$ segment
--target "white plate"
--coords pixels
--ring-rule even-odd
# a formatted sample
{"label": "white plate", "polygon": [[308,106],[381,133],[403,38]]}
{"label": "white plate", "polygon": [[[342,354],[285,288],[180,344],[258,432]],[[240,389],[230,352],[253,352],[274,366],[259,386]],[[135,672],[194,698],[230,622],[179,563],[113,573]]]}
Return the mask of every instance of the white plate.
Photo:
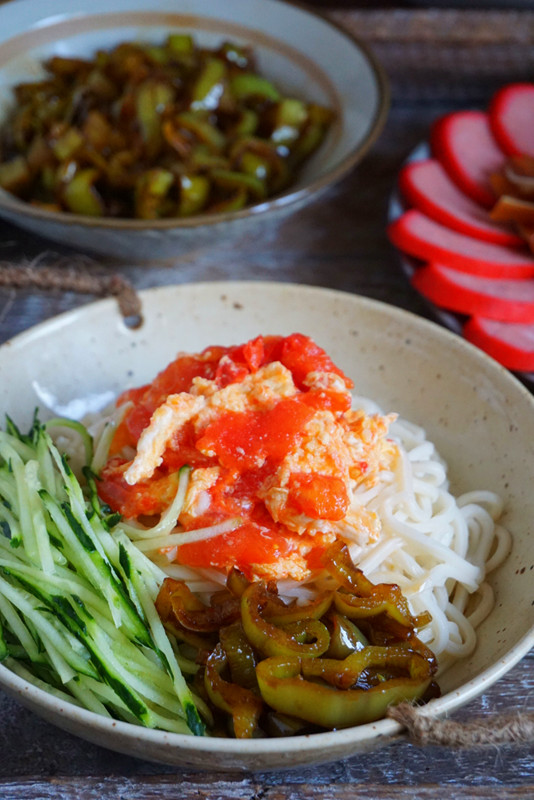
{"label": "white plate", "polygon": [[122,41],[148,41],[160,43],[171,30],[191,32],[200,45],[214,47],[227,39],[252,46],[257,58],[259,71],[289,95],[324,104],[336,111],[337,117],[321,147],[308,162],[293,185],[277,196],[242,211],[152,221],[98,218],[42,210],[0,190],[0,215],[21,227],[61,243],[127,259],[175,257],[194,248],[212,245],[223,237],[252,234],[257,225],[272,223],[272,216],[288,213],[311,199],[341,177],[362,158],[383,127],[389,103],[388,83],[380,66],[365,45],[327,19],[297,5],[276,0],[122,0],[19,0],[0,6],[0,122],[13,104],[12,87],[20,82],[35,80],[43,75],[42,62],[54,54],[90,58],[100,48],[110,48]]}
{"label": "white plate", "polygon": [[[114,300],[100,301],[46,322],[0,347],[0,411],[9,413],[19,425],[30,425],[36,405],[44,415],[69,414],[77,416],[102,407],[120,390],[149,380],[181,350],[196,351],[209,345],[239,343],[259,334],[287,334],[298,331],[312,336],[354,380],[357,393],[372,397],[382,406],[426,427],[429,435],[449,464],[453,491],[488,488],[503,494],[506,503],[505,522],[513,534],[513,554],[490,576],[498,601],[480,629],[479,643],[473,655],[453,665],[441,678],[443,697],[428,704],[422,713],[444,714],[454,711],[502,677],[534,644],[533,567],[531,524],[534,514],[534,399],[517,380],[478,350],[441,327],[394,307],[341,292],[289,284],[224,282],[164,287],[141,293],[145,322],[138,331],[125,326]],[[103,746],[143,758],[195,768],[261,770],[317,763],[338,759],[392,741],[402,729],[388,719],[346,730],[285,739],[239,741],[181,736],[105,719],[61,702],[32,687],[0,665],[0,686],[41,716],[67,730]]]}

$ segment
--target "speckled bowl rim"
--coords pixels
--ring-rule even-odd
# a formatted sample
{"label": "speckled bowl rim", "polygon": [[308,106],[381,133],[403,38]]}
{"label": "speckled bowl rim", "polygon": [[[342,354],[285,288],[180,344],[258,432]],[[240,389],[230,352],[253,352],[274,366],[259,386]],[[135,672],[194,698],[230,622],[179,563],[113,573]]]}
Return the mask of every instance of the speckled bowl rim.
{"label": "speckled bowl rim", "polygon": [[[329,751],[337,746],[353,744],[355,748],[363,743],[371,747],[380,743],[389,743],[404,734],[400,724],[388,718],[371,723],[342,730],[277,739],[240,740],[189,736],[150,729],[121,721],[106,719],[92,712],[61,701],[14,674],[6,667],[0,664],[0,687],[21,698],[30,700],[54,714],[63,714],[91,729],[93,742],[95,732],[109,733],[114,730],[128,741],[142,740],[162,746],[160,762],[173,763],[165,758],[166,749],[179,750],[186,760],[187,754],[226,755],[245,758],[262,755],[286,757],[310,749],[315,755],[314,764],[332,760]],[[523,396],[531,406],[534,416],[534,397],[518,380],[491,358],[452,332],[413,313],[383,302],[336,290],[297,284],[253,281],[223,281],[200,284],[183,284],[153,288],[139,292],[140,299],[159,293],[201,288],[207,285],[227,295],[234,287],[238,290],[248,289],[253,284],[256,292],[283,290],[289,287],[305,293],[319,294],[343,300],[350,297],[355,306],[381,313],[392,320],[405,323],[416,335],[438,337],[445,346],[480,362],[485,370],[491,372],[513,392]],[[485,691],[503,676],[534,647],[534,627],[531,627],[504,656],[469,681],[420,708],[420,714],[440,717],[455,711]],[[5,343],[1,347],[23,346],[26,340],[42,336],[55,327],[67,325],[80,316],[90,318],[92,314],[106,309],[112,314],[118,314],[114,300],[106,299],[91,303],[79,309],[66,312],[31,328]],[[252,761],[246,768],[254,772],[254,766]]]}
{"label": "speckled bowl rim", "polygon": [[[204,228],[236,220],[254,217],[279,210],[325,190],[330,185],[337,182],[361,160],[372,146],[384,128],[390,105],[390,87],[386,72],[370,47],[361,39],[321,12],[310,8],[295,0],[264,0],[292,7],[336,30],[350,42],[363,54],[376,80],[377,94],[377,106],[374,116],[370,121],[368,133],[362,141],[329,171],[299,188],[289,188],[275,197],[237,211],[212,214],[200,214],[185,218],[168,218],[145,221],[125,218],[90,217],[78,214],[52,211],[35,207],[0,189],[0,208],[21,214],[29,218],[72,226],[81,226],[87,229],[103,228],[114,231],[159,231]],[[185,15],[178,10],[174,13],[177,19]],[[159,16],[158,9],[150,9],[150,13]],[[161,16],[168,18],[170,12],[161,12]],[[251,28],[249,24],[243,23],[243,27]],[[2,11],[0,6],[0,23]],[[40,23],[45,24],[46,18]]]}

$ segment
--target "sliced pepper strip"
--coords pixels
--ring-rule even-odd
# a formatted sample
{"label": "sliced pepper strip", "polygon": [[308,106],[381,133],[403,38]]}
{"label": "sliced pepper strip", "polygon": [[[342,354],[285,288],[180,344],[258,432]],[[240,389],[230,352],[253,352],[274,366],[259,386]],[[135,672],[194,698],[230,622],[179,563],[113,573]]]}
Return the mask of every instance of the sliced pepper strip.
{"label": "sliced pepper strip", "polygon": [[282,656],[293,655],[305,658],[313,658],[322,655],[329,648],[330,636],[325,625],[317,619],[301,619],[290,622],[282,628],[265,620],[262,614],[262,610],[269,602],[269,595],[263,582],[257,582],[250,585],[243,593],[241,600],[241,615],[243,627],[251,644],[265,656]]}
{"label": "sliced pepper strip", "polygon": [[336,608],[350,618],[358,618],[385,613],[402,625],[413,629],[415,625],[415,620],[410,613],[407,601],[397,584],[374,584],[365,577],[364,573],[353,564],[347,546],[340,542],[336,542],[329,547],[325,554],[324,561],[326,569],[339,581],[341,585],[349,594],[345,594],[341,592],[336,592]]}
{"label": "sliced pepper strip", "polygon": [[197,633],[208,633],[217,632],[223,626],[230,624],[239,618],[239,600],[230,594],[220,602],[206,606],[197,599],[184,583],[172,593],[171,600],[172,612],[176,621],[183,627]]}
{"label": "sliced pepper strip", "polygon": [[[256,670],[260,691],[265,703],[282,713],[294,716],[328,729],[345,728],[374,721],[383,717],[388,707],[404,701],[414,701],[422,696],[431,682],[430,670],[422,657],[415,653],[406,652],[403,658],[399,655],[395,656],[396,665],[405,667],[409,673],[407,677],[392,678],[367,689],[341,689],[317,682],[317,674],[321,673],[323,659],[310,659],[304,660],[294,657],[274,657],[266,659],[259,663]],[[354,665],[354,673],[366,662],[366,666],[377,666],[391,664],[389,648],[366,648],[370,653],[364,656],[365,650],[350,657],[358,660]],[[338,671],[343,663],[335,661]],[[384,656],[376,651],[384,651]]]}
{"label": "sliced pepper strip", "polygon": [[330,608],[333,599],[334,593],[329,590],[320,594],[312,601],[306,605],[299,605],[295,603],[288,605],[274,596],[268,596],[268,600],[263,610],[263,615],[272,625],[286,625],[290,623],[308,619],[320,619]]}
{"label": "sliced pepper strip", "polygon": [[263,701],[250,690],[225,680],[221,674],[227,665],[228,659],[220,642],[208,657],[205,671],[204,684],[210,700],[214,705],[232,716],[234,731],[236,738],[251,738],[256,730],[259,718],[263,708]]}
{"label": "sliced pepper strip", "polygon": [[221,628],[219,634],[220,638],[220,642],[227,656],[233,682],[247,689],[257,689],[257,680],[255,671],[257,660],[255,653],[246,636],[240,622]]}
{"label": "sliced pepper strip", "polygon": [[354,623],[343,615],[336,613],[332,613],[328,620],[331,638],[329,648],[326,654],[328,658],[342,659],[356,651],[360,650],[369,645],[369,641]]}

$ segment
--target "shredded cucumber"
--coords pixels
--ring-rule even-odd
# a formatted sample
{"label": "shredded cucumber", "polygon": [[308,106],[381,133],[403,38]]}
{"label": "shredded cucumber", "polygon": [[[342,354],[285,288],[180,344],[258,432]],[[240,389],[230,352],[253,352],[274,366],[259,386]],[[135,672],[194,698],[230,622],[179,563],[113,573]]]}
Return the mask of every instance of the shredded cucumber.
{"label": "shredded cucumber", "polygon": [[[198,709],[205,713],[204,703],[194,696],[180,670],[180,659],[156,612],[155,602],[161,578],[160,571],[131,542],[120,526],[119,518],[100,504],[91,467],[92,447],[91,437],[81,424],[59,419],[42,426],[36,415],[29,433],[23,435],[9,418],[4,432],[0,432],[0,661],[32,683],[93,712],[164,730],[202,735],[205,729]],[[88,463],[84,489],[56,447],[46,429],[53,426],[75,428],[84,443]]]}

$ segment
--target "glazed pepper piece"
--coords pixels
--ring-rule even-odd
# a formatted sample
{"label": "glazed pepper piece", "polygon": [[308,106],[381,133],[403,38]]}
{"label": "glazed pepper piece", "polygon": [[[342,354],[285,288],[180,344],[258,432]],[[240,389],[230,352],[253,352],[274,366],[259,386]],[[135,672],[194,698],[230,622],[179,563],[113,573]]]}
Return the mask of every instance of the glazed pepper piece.
{"label": "glazed pepper piece", "polygon": [[246,588],[250,585],[250,581],[246,577],[240,570],[235,567],[232,567],[229,573],[226,581],[226,585],[229,591],[235,596],[241,598]]}
{"label": "glazed pepper piece", "polygon": [[209,145],[212,150],[219,153],[226,146],[226,136],[217,128],[211,124],[205,113],[192,111],[183,111],[175,117],[175,121],[178,126],[189,132],[200,142]]}
{"label": "glazed pepper piece", "polygon": [[193,37],[190,34],[174,33],[167,37],[166,45],[170,53],[174,56],[192,55],[195,49]]}
{"label": "glazed pepper piece", "polygon": [[179,177],[178,182],[180,190],[180,197],[178,205],[178,214],[181,216],[189,216],[200,212],[206,205],[210,192],[210,180],[204,175],[187,174]]}
{"label": "glazed pepper piece", "polygon": [[266,182],[271,194],[280,189],[288,182],[290,175],[287,158],[282,157],[278,152],[274,143],[254,136],[248,136],[237,141],[230,151],[230,156],[233,169],[250,174]]}
{"label": "glazed pepper piece", "polygon": [[402,625],[413,629],[415,621],[410,613],[407,601],[397,584],[374,584],[365,577],[362,571],[355,567],[350,557],[347,547],[341,542],[336,542],[329,547],[325,554],[324,561],[326,569],[335,577],[346,591],[336,593],[336,609],[350,618],[359,618],[367,616],[373,616],[385,612]]}
{"label": "glazed pepper piece", "polygon": [[136,181],[135,192],[135,210],[137,218],[146,219],[155,219],[163,216],[163,202],[174,182],[174,176],[170,171],[160,168],[154,168],[144,172]]}
{"label": "glazed pepper piece", "polygon": [[0,165],[0,187],[11,192],[17,192],[21,190],[30,183],[31,175],[26,159],[22,156],[18,156],[1,164]]}
{"label": "glazed pepper piece", "polygon": [[80,149],[84,142],[84,138],[81,132],[76,128],[70,127],[58,138],[52,143],[52,150],[54,154],[59,161],[64,161],[75,156],[76,152]]}
{"label": "glazed pepper piece", "polygon": [[227,656],[233,682],[247,689],[257,689],[257,680],[255,671],[257,660],[255,653],[247,638],[240,622],[221,628],[219,633],[220,637],[220,642]]}
{"label": "glazed pepper piece", "polygon": [[301,130],[298,139],[292,144],[291,151],[291,161],[294,166],[299,165],[313,153],[322,143],[334,119],[335,115],[331,110],[316,104],[310,104],[307,109],[308,115],[308,120]]}
{"label": "glazed pepper piece", "polygon": [[232,137],[246,137],[254,135],[257,129],[259,122],[258,114],[254,110],[246,108],[241,108],[239,118],[232,129]]}
{"label": "glazed pepper piece", "polygon": [[214,169],[211,173],[211,177],[214,183],[228,190],[236,190],[243,188],[251,195],[258,199],[263,199],[266,195],[266,187],[264,182],[256,177],[245,173],[223,169]]}
{"label": "glazed pepper piece", "polygon": [[68,77],[77,76],[90,70],[90,62],[78,58],[58,56],[52,56],[45,64],[47,70],[56,75],[62,77]]}
{"label": "glazed pepper piece", "polygon": [[331,613],[329,617],[330,645],[326,655],[328,658],[339,659],[343,659],[354,652],[360,650],[369,645],[369,641],[360,630],[351,620],[340,614],[336,613]]}
{"label": "glazed pepper piece", "polygon": [[320,656],[328,649],[330,638],[328,631],[325,625],[317,619],[301,619],[289,622],[283,627],[279,627],[264,619],[262,612],[263,608],[269,603],[269,597],[264,582],[257,582],[250,585],[243,593],[241,600],[241,617],[244,630],[252,646],[265,656],[281,656],[294,655],[303,658],[312,658]]}
{"label": "glazed pepper piece", "polygon": [[226,213],[238,211],[242,209],[246,206],[248,199],[248,194],[245,187],[241,186],[226,197],[211,204],[207,209],[210,213]]}
{"label": "glazed pepper piece", "polygon": [[329,611],[335,593],[330,591],[326,591],[317,595],[315,599],[309,603],[304,605],[293,603],[289,606],[275,596],[267,602],[262,612],[264,617],[273,625],[286,625],[293,622],[310,619],[314,619],[319,620]]}
{"label": "glazed pepper piece", "polygon": [[100,173],[96,168],[79,169],[70,179],[63,188],[63,198],[65,203],[69,210],[75,213],[91,216],[102,216],[104,212],[104,204],[94,185]]}
{"label": "glazed pepper piece", "polygon": [[[397,667],[403,667],[408,673],[406,677],[391,678],[367,689],[341,689],[317,681],[318,677],[328,677],[329,673],[321,663],[324,659],[299,659],[295,657],[275,657],[266,659],[259,663],[256,670],[261,694],[267,704],[281,713],[296,717],[328,729],[345,728],[374,721],[383,717],[389,706],[405,701],[413,701],[421,697],[431,683],[431,674],[427,663],[418,654],[406,652],[395,656],[394,660]],[[392,662],[391,648],[369,648],[348,658],[353,660],[347,667],[348,681],[368,666],[386,666]],[[333,661],[337,666],[344,662]],[[341,667],[335,666],[339,674]]]}
{"label": "glazed pepper piece", "polygon": [[227,76],[227,65],[222,59],[216,58],[209,58],[205,62],[199,75],[192,88],[190,108],[194,111],[202,110],[205,111],[214,111],[219,107],[221,99],[224,93]]}
{"label": "glazed pepper piece", "polygon": [[230,624],[239,618],[239,600],[226,591],[221,597],[213,598],[210,606],[205,605],[196,596],[183,582],[168,578],[164,581],[158,597],[157,606],[160,614],[165,615],[166,619],[173,618],[181,626],[189,630],[199,633],[208,633],[217,632],[222,627]]}
{"label": "glazed pepper piece", "polygon": [[380,614],[386,614],[390,617],[406,627],[412,627],[410,619],[406,614],[403,609],[399,609],[398,605],[386,596],[377,595],[369,597],[359,597],[349,593],[337,592],[334,601],[337,610],[348,618],[354,620],[374,617]]}
{"label": "glazed pepper piece", "polygon": [[302,129],[308,118],[308,111],[305,103],[299,100],[291,98],[284,98],[276,104],[274,111],[274,123],[270,138],[278,146],[282,145],[289,146],[298,138]]}
{"label": "glazed pepper piece", "polygon": [[167,107],[172,103],[174,96],[174,90],[169,84],[152,79],[148,79],[140,84],[136,91],[135,104],[137,122],[149,157],[153,157],[159,152],[163,140],[161,128],[162,122],[162,115]]}
{"label": "glazed pepper piece", "polygon": [[230,81],[231,91],[238,100],[253,100],[277,102],[280,98],[280,93],[272,83],[267,79],[252,72],[242,72],[233,76]]}
{"label": "glazed pepper piece", "polygon": [[222,672],[226,668],[228,661],[225,651],[219,642],[207,659],[204,681],[205,688],[211,702],[219,709],[231,715],[236,738],[251,738],[255,733],[263,707],[263,703],[261,698],[248,689],[225,680],[222,676]]}

